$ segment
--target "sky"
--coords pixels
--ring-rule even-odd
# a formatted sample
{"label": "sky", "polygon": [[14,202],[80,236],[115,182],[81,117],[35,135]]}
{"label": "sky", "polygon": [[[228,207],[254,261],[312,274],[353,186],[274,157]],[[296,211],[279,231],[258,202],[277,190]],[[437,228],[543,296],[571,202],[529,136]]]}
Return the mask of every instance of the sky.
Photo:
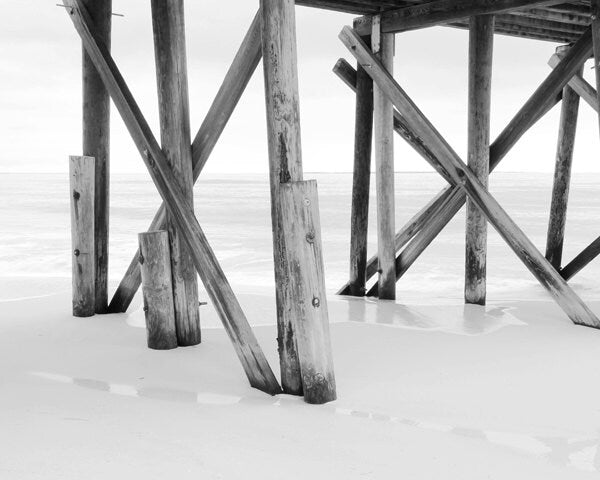
{"label": "sky", "polygon": [[[0,172],[67,172],[68,156],[81,154],[81,43],[65,10],[56,6],[57,0],[17,0],[3,3],[0,19],[0,128],[3,147],[0,151]],[[338,58],[343,57],[354,64],[353,58],[337,37],[343,25],[351,25],[354,16],[297,6],[298,59],[304,171],[309,172],[347,172],[352,170],[354,111],[354,95],[331,71]],[[468,31],[437,27],[396,35],[395,78],[464,160],[466,155]],[[186,5],[186,25],[192,138],[199,127],[258,7],[258,0],[231,0],[225,3],[205,0],[188,1]],[[113,56],[149,123],[158,138],[158,111],[149,0],[113,0],[113,10],[125,17],[113,17]],[[557,44],[496,35],[492,103],[492,139],[496,137],[549,72],[547,62]],[[206,166],[206,173],[268,173],[267,139],[262,67],[259,67]],[[524,136],[499,167],[503,171],[553,171],[560,109],[556,108]],[[574,172],[600,172],[600,147],[597,117],[590,107],[582,102],[575,154]],[[111,170],[116,173],[143,172],[145,168],[115,108],[112,109]],[[428,165],[397,136],[395,144],[395,170],[400,171],[430,171]],[[593,72],[588,61],[585,77],[593,83]]]}

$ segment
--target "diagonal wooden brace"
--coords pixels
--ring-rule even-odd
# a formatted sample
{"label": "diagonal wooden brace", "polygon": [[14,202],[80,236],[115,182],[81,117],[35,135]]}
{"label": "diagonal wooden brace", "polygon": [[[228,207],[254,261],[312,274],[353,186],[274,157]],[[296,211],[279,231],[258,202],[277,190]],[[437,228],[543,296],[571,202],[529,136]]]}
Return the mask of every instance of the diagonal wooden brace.
{"label": "diagonal wooden brace", "polygon": [[270,394],[279,394],[281,389],[215,256],[197,220],[191,207],[179,190],[176,178],[170,168],[166,158],[112,58],[104,45],[98,41],[98,37],[87,11],[80,0],[65,0],[64,4],[89,56],[94,64],[135,143],[162,198],[188,246],[195,266],[230,338],[252,386]]}
{"label": "diagonal wooden brace", "polygon": [[395,81],[379,61],[350,27],[344,27],[339,37],[404,117],[411,128],[420,138],[428,141],[428,146],[436,155],[440,163],[457,186],[461,188],[481,210],[489,221],[521,260],[554,298],[573,322],[577,324],[600,328],[600,321],[535,247],[477,178],[445,141],[438,132]]}
{"label": "diagonal wooden brace", "polygon": [[[192,144],[192,162],[194,183],[198,179],[221,134],[225,128],[247,85],[262,58],[261,41],[261,26],[260,15],[257,13],[208,112]],[[138,251],[133,257],[108,307],[110,313],[126,312],[141,284],[141,277],[138,259]],[[166,208],[164,204],[159,208],[147,231],[162,230],[166,222]]]}

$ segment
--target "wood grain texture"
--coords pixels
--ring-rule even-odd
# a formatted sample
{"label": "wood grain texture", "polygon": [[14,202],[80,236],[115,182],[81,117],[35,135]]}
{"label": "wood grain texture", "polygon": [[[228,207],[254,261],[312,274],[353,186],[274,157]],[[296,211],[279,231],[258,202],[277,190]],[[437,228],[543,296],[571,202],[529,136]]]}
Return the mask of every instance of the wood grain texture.
{"label": "wood grain texture", "polygon": [[[544,0],[540,1],[530,0],[438,0],[424,3],[386,10],[382,14],[381,22],[382,32],[387,33],[395,33],[434,26],[478,15],[500,13],[524,7],[531,7],[555,4],[560,2],[556,0],[552,1]],[[363,34],[367,31],[368,17],[363,20],[357,29],[358,34]]]}
{"label": "wood grain texture", "polygon": [[286,259],[286,248],[281,218],[279,188],[283,184],[303,179],[297,64],[295,13],[294,0],[261,0],[262,26],[262,43],[267,120],[272,224],[278,331],[278,341],[282,387],[286,394],[302,395],[301,373],[291,315],[293,301]]}
{"label": "wood grain texture", "polygon": [[600,237],[598,237],[587,247],[580,253],[560,271],[561,275],[565,280],[569,280],[578,273],[597,257],[600,253]]}
{"label": "wood grain texture", "polygon": [[101,76],[135,144],[138,149],[154,183],[167,206],[188,246],[195,266],[202,280],[214,307],[226,330],[249,380],[251,386],[270,394],[280,393],[281,389],[215,256],[188,202],[181,192],[177,180],[170,167],[166,158],[110,54],[98,39],[88,15],[80,0],[65,0],[66,10],[88,53]]}
{"label": "wood grain texture", "polygon": [[[186,54],[184,9],[183,0],[151,0],[159,110],[160,128],[162,149],[177,179],[182,193],[193,210],[193,187],[188,88]],[[167,229],[169,234],[175,315],[178,342],[180,346],[191,346],[201,343],[197,275],[185,242],[180,236],[175,221],[167,214]]]}
{"label": "wood grain texture", "polygon": [[[82,73],[82,95],[83,99],[82,118],[82,126],[83,130],[82,143],[83,155],[95,158],[95,179],[94,224],[95,248],[94,252],[95,262],[95,305],[96,313],[107,313],[108,297],[109,232],[110,169],[110,97],[99,75],[84,49],[82,49],[83,56]],[[111,43],[112,0],[83,0],[83,4],[87,7],[101,39],[109,51]]]}
{"label": "wood grain texture", "polygon": [[95,175],[95,158],[86,156],[71,156],[69,160],[70,192],[72,264],[72,307],[73,315],[77,317],[88,317],[95,315],[95,259],[94,250],[95,246],[94,225]]}
{"label": "wood grain texture", "polygon": [[[468,135],[468,166],[484,187],[488,187],[490,138],[491,81],[492,75],[494,31],[494,17],[489,14],[470,18],[469,53]],[[465,277],[464,295],[466,304],[486,305],[487,239],[487,221],[484,215],[471,200],[467,198],[466,219]]]}
{"label": "wood grain texture", "polygon": [[[568,84],[580,97],[582,99],[598,113],[598,108],[597,95],[596,91],[580,74],[576,73],[569,81]],[[553,54],[547,63],[554,69],[560,62],[561,58],[558,54]]]}
{"label": "wood grain texture", "polygon": [[[547,236],[545,257],[557,271],[561,268],[570,184],[580,98],[578,94],[568,85],[564,87],[557,148],[550,214]],[[583,74],[582,68],[577,74]]]}
{"label": "wood grain texture", "polygon": [[138,235],[140,256],[139,261],[141,268],[143,300],[147,334],[147,344],[150,349],[163,350],[175,349],[178,345],[174,305],[169,238],[168,231],[143,232]]}
{"label": "wood grain texture", "polygon": [[[383,299],[394,300],[396,296],[395,263],[395,197],[394,162],[393,105],[377,85],[374,85],[374,144],[376,171],[377,221],[378,269],[379,298]],[[383,34],[377,27],[374,19],[371,47],[374,53],[389,72],[393,73],[394,41],[394,34]]]}
{"label": "wood grain texture", "polygon": [[355,119],[354,154],[351,211],[349,289],[348,294],[354,296],[364,296],[365,292],[367,261],[368,226],[371,167],[371,155],[373,132],[373,84],[371,78],[359,64],[355,76],[356,104]]}
{"label": "wood grain texture", "polygon": [[336,387],[330,338],[326,292],[324,278],[324,271],[317,188],[317,182],[313,181],[283,183],[279,189],[281,211],[285,220],[282,225],[286,243],[287,264],[289,271],[290,287],[294,301],[291,306],[295,334],[302,377],[302,385],[305,401],[312,404],[323,404],[336,399]]}
{"label": "wood grain texture", "polygon": [[[243,41],[206,116],[192,144],[193,180],[197,181],[207,161],[256,69],[262,56],[261,43],[261,28],[260,17],[258,12]],[[140,286],[141,279],[138,258],[139,252],[135,253],[109,305],[109,313],[126,312]],[[166,208],[163,203],[149,226],[148,231],[164,229],[166,225]]]}
{"label": "wood grain texture", "polygon": [[373,56],[357,34],[350,27],[345,27],[339,37],[352,53],[365,67],[373,79],[386,94],[418,135],[429,143],[432,151],[441,153],[439,160],[451,178],[474,202],[518,257],[546,289],[574,323],[593,327],[600,328],[600,321],[541,254],[462,161],[389,74],[383,64]]}

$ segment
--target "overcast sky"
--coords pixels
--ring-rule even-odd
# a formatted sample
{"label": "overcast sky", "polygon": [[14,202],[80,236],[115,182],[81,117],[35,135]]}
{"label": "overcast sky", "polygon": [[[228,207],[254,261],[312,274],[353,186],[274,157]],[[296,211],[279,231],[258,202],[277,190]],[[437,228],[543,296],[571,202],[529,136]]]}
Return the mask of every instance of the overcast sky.
{"label": "overcast sky", "polygon": [[[0,127],[3,139],[0,154],[0,171],[66,172],[68,155],[81,153],[81,46],[77,35],[64,9],[55,6],[56,0],[16,0],[3,3],[0,18]],[[303,154],[305,171],[350,171],[352,167],[354,104],[352,92],[330,72],[338,57],[353,60],[337,37],[342,27],[351,23],[353,16],[299,7],[297,17]],[[436,28],[396,36],[395,77],[464,159],[466,149],[467,32],[449,28]],[[192,137],[197,130],[258,7],[258,0],[231,0],[225,3],[205,0],[187,1],[186,10]],[[156,88],[149,0],[114,0],[114,11],[126,15],[113,19],[113,55],[147,119],[158,136]],[[557,45],[551,43],[496,36],[492,108],[492,138],[496,136],[548,73],[547,61]],[[207,165],[206,172],[267,172],[267,151],[262,70],[260,66]],[[560,108],[556,108],[527,134],[500,166],[505,171],[553,171]],[[600,143],[598,139],[598,122],[590,107],[582,103],[575,158],[575,171],[600,171]],[[117,112],[113,108],[112,131],[112,172],[142,172],[144,167]],[[424,161],[397,139],[396,144],[396,170],[428,171]],[[593,81],[589,63],[585,75]]]}

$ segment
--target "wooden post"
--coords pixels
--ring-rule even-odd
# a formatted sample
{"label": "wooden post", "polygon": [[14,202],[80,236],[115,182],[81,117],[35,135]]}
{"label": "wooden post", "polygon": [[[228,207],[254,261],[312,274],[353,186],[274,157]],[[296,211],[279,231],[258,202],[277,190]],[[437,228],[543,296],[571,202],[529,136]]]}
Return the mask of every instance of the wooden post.
{"label": "wooden post", "polygon": [[[189,204],[193,206],[193,191],[192,166],[188,95],[184,11],[183,0],[151,0],[153,24],[162,148],[179,182],[180,187]],[[197,277],[188,249],[180,235],[172,218],[167,213],[167,227],[170,239],[171,267],[173,278],[173,293],[178,342],[182,346],[196,345],[201,342]]]}
{"label": "wooden post", "polygon": [[[394,241],[395,233],[395,212],[393,128],[393,105],[376,84],[374,87],[374,132],[376,171],[377,205],[379,280],[379,299],[396,299],[395,251]],[[384,66],[391,74],[393,70],[394,42],[394,34],[382,34],[380,26],[380,16],[373,17],[372,48],[373,53],[378,56]]]}
{"label": "wooden post", "polygon": [[286,244],[286,257],[289,270],[290,287],[294,301],[290,306],[292,315],[302,377],[302,384],[305,402],[315,404],[322,404],[336,399],[336,389],[329,329],[326,292],[324,278],[317,186],[316,181],[283,183],[280,188],[280,204],[283,218],[293,219],[282,223]]}
{"label": "wooden post", "polygon": [[[364,296],[366,281],[369,200],[371,168],[371,156],[373,125],[373,81],[358,63],[356,74],[356,101],[353,180],[351,212],[351,236],[349,289],[348,294],[354,296]],[[366,38],[366,43],[370,43],[370,39]]]}
{"label": "wooden post", "polygon": [[[550,215],[546,246],[546,258],[558,271],[561,267],[568,200],[571,172],[580,99],[579,95],[568,85],[564,87],[557,149]],[[578,74],[582,73],[581,69]]]}
{"label": "wooden post", "polygon": [[138,235],[139,243],[139,262],[141,266],[142,287],[147,333],[148,348],[159,350],[166,350],[176,348],[178,344],[175,321],[175,317],[172,282],[171,261],[169,249],[169,235],[167,231],[144,232]]}
{"label": "wooden post", "polygon": [[[83,48],[82,80],[83,94],[82,124],[83,130],[83,155],[95,158],[94,242],[95,282],[95,312],[101,314],[107,312],[108,298],[109,191],[110,112],[110,97],[92,62]],[[98,30],[100,38],[108,50],[110,50],[111,38],[112,0],[83,0]]]}
{"label": "wooden post", "polygon": [[[261,0],[262,24],[263,29],[262,42],[267,117],[273,235],[279,351],[282,387],[285,393],[298,395],[302,394],[302,383],[295,336],[292,321],[292,305],[294,301],[291,295],[290,281],[286,258],[286,249],[281,212],[279,191],[282,184],[303,180],[302,166],[297,65],[295,17],[295,5],[293,0]],[[295,222],[294,218],[286,218],[287,222]]]}
{"label": "wooden post", "polygon": [[[490,15],[470,17],[469,52],[469,104],[468,127],[468,165],[484,187],[488,187],[489,164],[491,87],[494,29],[494,17]],[[465,284],[465,303],[485,305],[486,299],[487,222],[485,216],[469,198],[467,204],[466,227]]]}
{"label": "wooden post", "polygon": [[86,317],[93,316],[95,312],[95,271],[94,238],[95,158],[86,156],[71,156],[69,164],[70,180],[71,229],[72,247],[72,295],[73,315],[77,317]]}

